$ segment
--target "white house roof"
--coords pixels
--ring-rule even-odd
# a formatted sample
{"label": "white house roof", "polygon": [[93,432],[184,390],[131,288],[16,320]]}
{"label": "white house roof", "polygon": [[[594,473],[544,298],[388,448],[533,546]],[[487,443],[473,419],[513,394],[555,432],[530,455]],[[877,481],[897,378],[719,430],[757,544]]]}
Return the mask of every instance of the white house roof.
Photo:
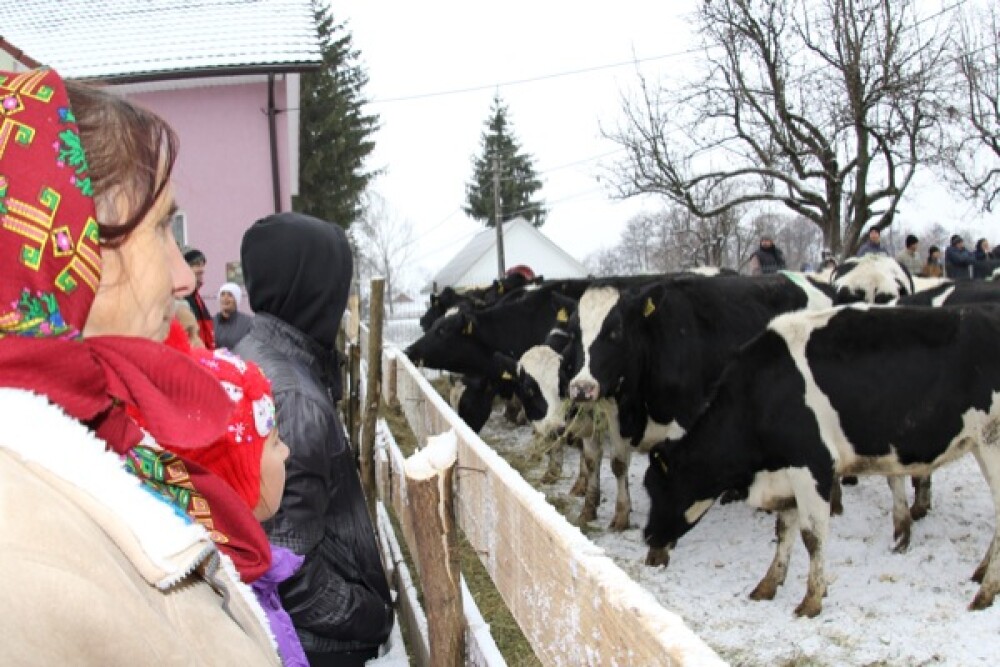
{"label": "white house roof", "polygon": [[64,77],[138,80],[191,74],[230,73],[237,71],[288,71],[315,67],[322,59],[316,24],[309,0],[0,0],[0,38],[37,62],[57,68]]}
{"label": "white house roof", "polygon": [[[496,228],[489,228],[474,236],[433,278],[430,288],[435,285],[439,289],[448,286],[470,287],[462,282],[472,269],[488,255],[492,262],[492,267],[496,267]],[[522,217],[518,217],[504,223],[502,229],[505,240],[505,250],[507,246],[506,239],[513,237],[515,232],[528,236],[533,244],[547,255],[558,259],[561,266],[570,267],[575,275],[584,276],[588,273],[584,266]],[[508,249],[505,253],[508,267],[518,263],[516,258],[510,256]],[[546,269],[540,266],[531,266],[537,275],[542,275]]]}

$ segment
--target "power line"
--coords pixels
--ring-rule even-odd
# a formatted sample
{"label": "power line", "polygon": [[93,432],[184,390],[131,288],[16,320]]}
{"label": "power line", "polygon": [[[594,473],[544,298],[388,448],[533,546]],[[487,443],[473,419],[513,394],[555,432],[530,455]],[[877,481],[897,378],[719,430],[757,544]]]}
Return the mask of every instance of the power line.
{"label": "power line", "polygon": [[546,74],[538,76],[448,90],[371,100],[368,104],[383,104],[462,94],[497,88],[514,86],[589,73],[603,70],[635,65],[642,63],[674,58],[704,52],[704,47],[700,47],[644,58],[636,58],[632,60]]}

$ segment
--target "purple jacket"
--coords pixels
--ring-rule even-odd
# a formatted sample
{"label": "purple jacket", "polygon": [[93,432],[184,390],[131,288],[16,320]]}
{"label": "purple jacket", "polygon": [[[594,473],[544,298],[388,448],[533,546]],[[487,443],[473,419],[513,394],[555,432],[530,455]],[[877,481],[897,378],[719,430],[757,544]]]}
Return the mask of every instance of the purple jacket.
{"label": "purple jacket", "polygon": [[310,667],[289,615],[282,607],[278,591],[278,585],[293,575],[302,565],[304,558],[285,548],[271,545],[271,567],[266,573],[251,585],[257,599],[264,611],[277,644],[284,667]]}

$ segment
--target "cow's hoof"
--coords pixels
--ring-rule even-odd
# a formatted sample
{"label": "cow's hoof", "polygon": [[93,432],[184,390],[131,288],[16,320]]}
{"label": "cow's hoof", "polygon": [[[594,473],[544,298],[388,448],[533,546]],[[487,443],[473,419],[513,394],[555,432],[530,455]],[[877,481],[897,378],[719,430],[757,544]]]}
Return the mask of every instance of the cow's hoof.
{"label": "cow's hoof", "polygon": [[831,516],[839,516],[843,515],[844,510],[843,506],[841,502],[835,502],[831,504]]}
{"label": "cow's hoof", "polygon": [[751,599],[756,601],[767,600],[773,600],[776,594],[777,586],[775,583],[766,580],[762,580],[748,596]]}
{"label": "cow's hoof", "polygon": [[803,617],[813,618],[819,615],[822,610],[822,605],[820,601],[814,601],[810,598],[806,598],[797,606],[794,612],[796,616]]}
{"label": "cow's hoof", "polygon": [[987,609],[993,604],[994,598],[994,594],[985,593],[981,588],[980,590],[976,595],[969,607],[969,611],[977,611]]}
{"label": "cow's hoof", "polygon": [[546,471],[543,475],[540,481],[543,484],[553,484],[559,480],[559,474],[555,472],[551,471]]}
{"label": "cow's hoof", "polygon": [[620,515],[616,514],[609,526],[610,530],[618,532],[625,531],[630,527],[628,514]]}
{"label": "cow's hoof", "polygon": [[570,489],[569,494],[576,497],[583,497],[586,493],[587,484],[586,479],[578,478],[572,488]]}
{"label": "cow's hoof", "polygon": [[894,531],[894,535],[895,545],[893,549],[893,553],[904,553],[909,549],[911,535],[910,526],[908,525],[903,528]]}
{"label": "cow's hoof", "polygon": [[924,505],[920,505],[914,504],[910,509],[910,515],[913,521],[917,521],[927,516],[929,511],[929,507]]}
{"label": "cow's hoof", "polygon": [[585,503],[576,522],[578,526],[582,526],[596,519],[596,506]]}
{"label": "cow's hoof", "polygon": [[665,547],[656,548],[654,547],[650,547],[645,560],[645,565],[653,567],[659,566],[662,567],[667,567],[670,559],[669,554],[669,550]]}
{"label": "cow's hoof", "polygon": [[976,569],[972,575],[971,580],[977,583],[982,584],[988,564],[988,561],[984,560]]}

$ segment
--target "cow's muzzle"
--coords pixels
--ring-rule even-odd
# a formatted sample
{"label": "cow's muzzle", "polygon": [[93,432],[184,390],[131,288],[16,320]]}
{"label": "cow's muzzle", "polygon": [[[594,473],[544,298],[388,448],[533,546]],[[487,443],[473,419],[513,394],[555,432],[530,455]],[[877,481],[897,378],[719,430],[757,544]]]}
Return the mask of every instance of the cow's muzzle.
{"label": "cow's muzzle", "polygon": [[599,393],[599,386],[595,381],[589,380],[575,380],[570,384],[569,391],[571,399],[575,401],[592,401],[597,400]]}

